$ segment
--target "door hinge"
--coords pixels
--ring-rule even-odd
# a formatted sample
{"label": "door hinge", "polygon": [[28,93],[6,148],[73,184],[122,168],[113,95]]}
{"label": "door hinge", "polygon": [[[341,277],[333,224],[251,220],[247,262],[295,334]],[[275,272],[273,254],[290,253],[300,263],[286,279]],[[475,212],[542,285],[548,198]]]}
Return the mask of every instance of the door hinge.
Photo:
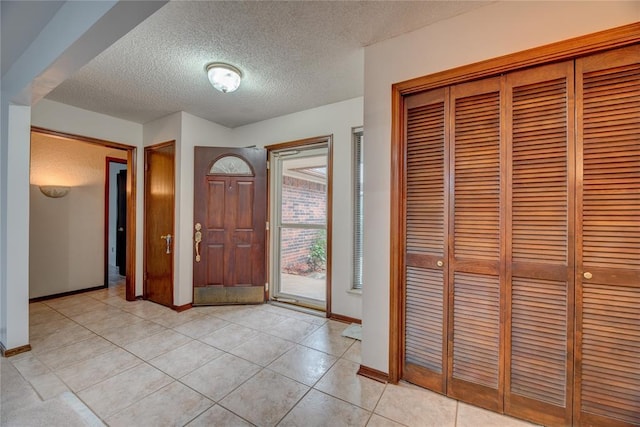
{"label": "door hinge", "polygon": [[266,169],[269,170],[270,168],[270,163],[268,160],[266,163]]}
{"label": "door hinge", "polygon": [[265,291],[267,291],[268,293],[269,287],[269,283],[267,282],[265,282]]}
{"label": "door hinge", "polygon": [[266,231],[269,231],[270,228],[269,221],[266,221],[265,228],[266,226]]}

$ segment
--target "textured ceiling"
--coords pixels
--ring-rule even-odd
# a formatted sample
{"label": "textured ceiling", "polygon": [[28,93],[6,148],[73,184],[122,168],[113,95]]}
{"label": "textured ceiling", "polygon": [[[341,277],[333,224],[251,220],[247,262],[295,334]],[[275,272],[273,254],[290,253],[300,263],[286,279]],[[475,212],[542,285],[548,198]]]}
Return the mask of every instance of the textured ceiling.
{"label": "textured ceiling", "polygon": [[[282,1],[172,1],[165,6],[51,92],[46,98],[86,109],[137,122],[144,123],[178,111],[184,111],[228,127],[234,127],[363,95],[364,59],[363,47],[482,6],[490,2],[428,1]],[[212,89],[206,77],[205,65],[210,62],[227,62],[240,68],[245,75],[239,90],[231,94],[222,94]]]}

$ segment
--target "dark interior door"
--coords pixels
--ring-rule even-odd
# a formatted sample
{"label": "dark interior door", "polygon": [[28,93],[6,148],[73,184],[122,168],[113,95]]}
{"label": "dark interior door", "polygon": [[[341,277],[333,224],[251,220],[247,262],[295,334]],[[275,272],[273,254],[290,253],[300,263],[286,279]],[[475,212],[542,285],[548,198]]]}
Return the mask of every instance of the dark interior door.
{"label": "dark interior door", "polygon": [[127,210],[126,181],[127,171],[123,170],[117,173],[117,192],[116,199],[117,207],[116,230],[116,266],[118,266],[119,273],[122,277],[126,275],[126,226]]}
{"label": "dark interior door", "polygon": [[145,148],[146,169],[145,176],[145,277],[144,294],[146,299],[167,306],[173,306],[173,251],[174,229],[174,210],[175,188],[174,184],[175,156],[175,143],[169,143]]}
{"label": "dark interior door", "polygon": [[239,149],[212,147],[195,147],[194,208],[194,304],[204,305],[209,304],[264,303],[265,283],[266,187],[266,150],[251,148]]}

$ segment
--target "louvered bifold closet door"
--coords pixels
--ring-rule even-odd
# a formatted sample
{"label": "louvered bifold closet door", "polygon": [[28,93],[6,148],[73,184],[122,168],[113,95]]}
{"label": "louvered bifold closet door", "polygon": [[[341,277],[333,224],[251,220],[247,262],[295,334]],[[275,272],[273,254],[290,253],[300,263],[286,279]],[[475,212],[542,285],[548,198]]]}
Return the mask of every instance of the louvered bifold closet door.
{"label": "louvered bifold closet door", "polygon": [[574,223],[573,217],[574,205],[572,189],[575,179],[574,111],[572,102],[574,95],[573,61],[508,74],[505,81],[507,150],[507,199],[511,207],[507,212],[505,243],[506,247],[506,339],[505,412],[547,425],[567,425],[571,423],[572,345],[573,341],[574,243],[570,236]]}
{"label": "louvered bifold closet door", "polygon": [[582,164],[578,198],[578,210],[582,215],[578,224],[576,319],[576,354],[575,419],[581,425],[640,425],[640,45],[576,60],[576,103],[578,111],[577,142],[578,165]]}
{"label": "louvered bifold closet door", "polygon": [[450,97],[451,145],[451,178],[450,194],[453,200],[449,215],[453,220],[449,230],[451,238],[451,252],[447,263],[450,285],[453,291],[450,295],[449,336],[448,395],[496,411],[502,411],[503,374],[501,344],[501,276],[502,176],[501,172],[502,152],[500,78],[453,86]]}
{"label": "louvered bifold closet door", "polygon": [[448,222],[446,218],[447,198],[445,174],[446,170],[446,101],[447,89],[439,89],[410,97],[406,101],[406,146],[405,197],[406,203],[405,274],[404,287],[405,308],[403,378],[409,381],[441,393],[445,393],[446,367],[446,331],[444,327],[446,316],[446,277],[441,266],[447,255],[446,232]]}

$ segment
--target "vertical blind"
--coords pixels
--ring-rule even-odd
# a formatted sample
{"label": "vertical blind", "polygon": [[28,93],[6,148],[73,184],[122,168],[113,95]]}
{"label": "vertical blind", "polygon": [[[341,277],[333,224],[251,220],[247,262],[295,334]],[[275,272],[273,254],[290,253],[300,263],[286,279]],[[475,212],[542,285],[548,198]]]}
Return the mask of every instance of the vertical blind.
{"label": "vertical blind", "polygon": [[353,134],[353,207],[353,255],[352,289],[362,289],[362,266],[363,244],[363,151],[362,147],[363,141],[363,130],[356,130]]}

